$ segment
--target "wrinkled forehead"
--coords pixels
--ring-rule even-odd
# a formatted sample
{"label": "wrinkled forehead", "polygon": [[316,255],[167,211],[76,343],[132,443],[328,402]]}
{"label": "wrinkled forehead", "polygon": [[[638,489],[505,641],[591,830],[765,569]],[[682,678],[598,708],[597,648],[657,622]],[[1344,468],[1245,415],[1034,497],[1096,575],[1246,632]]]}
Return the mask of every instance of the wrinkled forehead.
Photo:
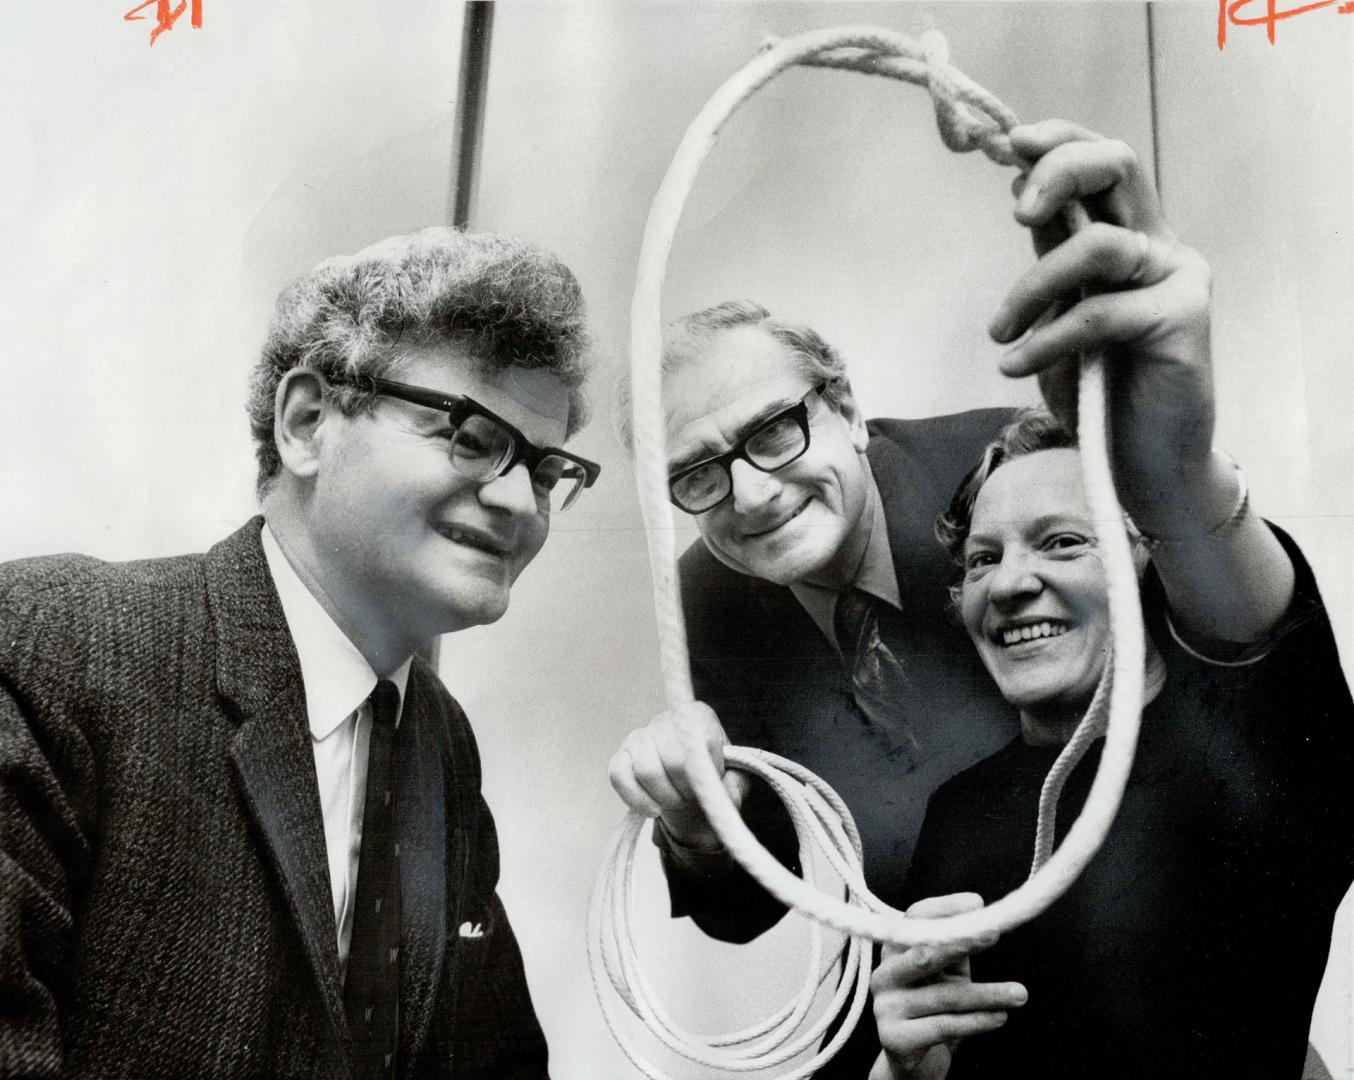
{"label": "wrinkled forehead", "polygon": [[568,387],[550,370],[516,366],[498,367],[486,363],[464,343],[444,341],[415,343],[403,350],[395,378],[429,389],[472,398],[519,428],[533,441],[557,445],[563,441],[569,417],[570,402]]}
{"label": "wrinkled forehead", "polygon": [[970,534],[1013,531],[1019,532],[1029,524],[1054,518],[1089,521],[1089,511],[1085,497],[1079,452],[1075,449],[1060,448],[1038,451],[1007,460],[995,469],[983,484],[974,503]]}
{"label": "wrinkled forehead", "polygon": [[730,438],[748,424],[763,417],[766,411],[795,404],[810,388],[810,382],[790,349],[760,328],[748,326],[718,332],[664,373],[662,392],[669,457],[681,442],[718,432]]}

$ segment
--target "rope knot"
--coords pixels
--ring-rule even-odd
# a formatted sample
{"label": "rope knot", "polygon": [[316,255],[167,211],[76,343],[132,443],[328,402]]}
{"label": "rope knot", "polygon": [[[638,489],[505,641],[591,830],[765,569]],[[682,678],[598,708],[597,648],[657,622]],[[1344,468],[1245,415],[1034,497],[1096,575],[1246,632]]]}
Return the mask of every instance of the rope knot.
{"label": "rope knot", "polygon": [[920,40],[924,61],[933,69],[945,67],[949,65],[950,54],[947,40],[942,33],[934,29],[925,31],[921,36]]}
{"label": "rope knot", "polygon": [[1008,165],[1016,163],[1004,130],[1016,122],[1015,114],[974,84],[965,87],[963,77],[950,63],[950,53],[947,40],[939,31],[932,29],[921,34],[920,45],[927,72],[927,88],[932,100],[942,141],[952,152],[966,152],[981,148],[993,161]]}
{"label": "rope knot", "polygon": [[[1005,104],[951,65],[949,45],[943,34],[932,28],[915,40],[901,35],[847,28],[842,34],[825,36],[817,49],[799,52],[790,62],[804,66],[833,68],[888,77],[926,87],[931,97],[943,145],[955,152],[981,150],[997,164],[1019,167],[1023,163],[1012,149],[1006,132],[1020,120]],[[783,40],[770,35],[763,39],[758,52],[765,53],[787,45]]]}

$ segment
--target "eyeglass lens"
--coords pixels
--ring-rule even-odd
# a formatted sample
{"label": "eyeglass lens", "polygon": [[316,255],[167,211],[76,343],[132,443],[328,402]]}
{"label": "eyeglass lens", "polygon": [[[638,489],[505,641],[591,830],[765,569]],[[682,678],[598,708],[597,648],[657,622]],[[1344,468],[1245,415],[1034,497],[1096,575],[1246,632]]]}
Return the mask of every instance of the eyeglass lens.
{"label": "eyeglass lens", "polygon": [[[795,413],[800,406],[776,416],[747,436],[742,445],[742,456],[761,471],[769,472],[784,466],[802,454],[807,447],[807,434]],[[672,494],[682,507],[692,513],[699,513],[714,506],[726,497],[732,486],[730,463],[712,460],[704,466],[675,480],[672,485]]]}
{"label": "eyeglass lens", "polygon": [[487,480],[496,475],[511,457],[515,448],[515,441],[510,433],[488,418],[480,415],[471,415],[459,425],[451,442],[450,450],[453,463],[461,474],[473,479]]}
{"label": "eyeglass lens", "polygon": [[[450,451],[453,465],[463,476],[479,481],[487,481],[501,474],[512,459],[516,449],[516,441],[511,433],[488,417],[477,414],[467,417],[458,427],[451,441]],[[574,462],[557,455],[547,455],[537,461],[531,473],[531,482],[541,508],[557,512],[568,508],[582,489],[586,476],[584,470]]]}
{"label": "eyeglass lens", "polygon": [[551,511],[560,512],[568,508],[575,500],[585,485],[586,475],[582,467],[568,459],[555,455],[547,455],[538,462],[532,473],[532,483],[538,494],[538,499],[544,497]]}

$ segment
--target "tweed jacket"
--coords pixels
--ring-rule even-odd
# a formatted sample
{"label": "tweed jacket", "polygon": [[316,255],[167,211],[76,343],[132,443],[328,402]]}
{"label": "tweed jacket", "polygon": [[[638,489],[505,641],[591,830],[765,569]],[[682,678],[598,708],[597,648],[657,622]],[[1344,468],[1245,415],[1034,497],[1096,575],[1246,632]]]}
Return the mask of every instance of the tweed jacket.
{"label": "tweed jacket", "polygon": [[[897,903],[928,797],[940,783],[1005,745],[1018,729],[1017,714],[1001,698],[949,605],[949,588],[957,570],[934,535],[934,522],[993,434],[1013,415],[1007,409],[987,409],[917,420],[870,420],[867,456],[879,492],[902,602],[900,611],[880,614],[880,634],[901,663],[908,690],[892,728],[869,721],[856,704],[839,654],[789,588],[732,571],[698,542],[681,557],[680,574],[695,695],[715,710],[733,744],[761,747],[803,764],[831,784],[853,812],[864,844],[866,880],[884,901]],[[731,941],[751,940],[775,922],[785,910],[728,859],[675,851],[659,833],[675,915],[691,915],[708,934]],[[797,846],[788,816],[766,786],[754,783],[743,808],[744,818],[763,843],[793,869],[797,867]]]}
{"label": "tweed jacket", "polygon": [[[260,518],[204,554],[111,565],[71,554],[0,565],[0,1076],[141,1077],[348,1077],[351,1069],[322,819],[299,664],[260,546]],[[519,950],[495,891],[499,866],[494,824],[480,793],[480,764],[468,720],[429,667],[416,660],[408,680],[397,763],[402,883],[400,1074],[413,1077],[545,1077],[547,1050],[530,1002]]]}

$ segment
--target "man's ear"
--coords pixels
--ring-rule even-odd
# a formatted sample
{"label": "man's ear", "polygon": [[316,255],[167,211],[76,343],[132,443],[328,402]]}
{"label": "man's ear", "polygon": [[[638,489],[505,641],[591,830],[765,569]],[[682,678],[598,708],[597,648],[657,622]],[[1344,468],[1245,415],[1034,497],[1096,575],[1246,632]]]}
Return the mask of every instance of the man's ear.
{"label": "man's ear", "polygon": [[299,478],[310,478],[318,473],[321,437],[325,421],[332,408],[332,403],[325,398],[323,381],[317,373],[303,368],[294,368],[283,377],[276,391],[274,407],[274,439],[284,470]]}
{"label": "man's ear", "polygon": [[849,387],[846,387],[836,407],[838,412],[848,422],[852,444],[858,453],[865,453],[869,440],[869,436],[863,415],[856,403]]}

